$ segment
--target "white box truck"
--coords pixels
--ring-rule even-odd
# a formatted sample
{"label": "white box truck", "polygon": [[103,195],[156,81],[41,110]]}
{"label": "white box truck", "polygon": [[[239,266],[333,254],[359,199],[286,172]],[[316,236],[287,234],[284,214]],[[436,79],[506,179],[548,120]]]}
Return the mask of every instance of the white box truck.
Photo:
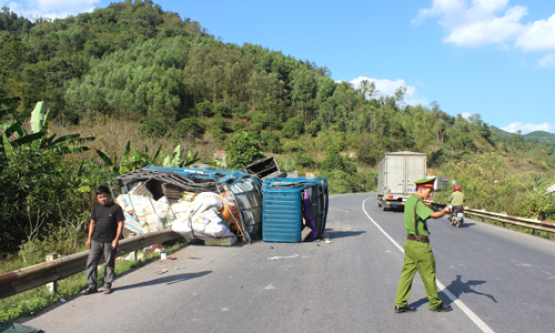
{"label": "white box truck", "polygon": [[377,196],[377,205],[385,211],[390,209],[403,207],[408,197],[417,191],[414,182],[426,178],[426,154],[422,153],[406,151],[396,152],[387,153],[378,161]]}

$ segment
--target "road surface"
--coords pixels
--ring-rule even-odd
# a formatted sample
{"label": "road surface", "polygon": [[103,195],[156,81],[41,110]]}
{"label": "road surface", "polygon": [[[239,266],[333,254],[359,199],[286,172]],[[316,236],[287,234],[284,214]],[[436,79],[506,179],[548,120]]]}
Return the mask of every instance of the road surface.
{"label": "road surface", "polygon": [[348,194],[330,197],[330,211],[327,228],[332,243],[318,241],[295,244],[258,242],[248,245],[228,247],[189,246],[177,252],[173,261],[156,261],[117,278],[111,295],[98,294],[75,297],[66,303],[59,303],[34,316],[18,322],[50,332],[350,332],[552,332],[555,325],[555,302],[552,292],[555,281],[555,242],[470,220],[457,229],[444,219],[430,221],[431,244],[436,257],[437,279],[449,291],[439,293],[445,302],[453,305],[454,311],[447,313],[428,312],[427,299],[418,273],[414,281],[410,304],[417,307],[416,313],[395,314],[393,301],[403,261],[402,247],[405,239],[402,212],[383,212],[377,207],[374,194]]}

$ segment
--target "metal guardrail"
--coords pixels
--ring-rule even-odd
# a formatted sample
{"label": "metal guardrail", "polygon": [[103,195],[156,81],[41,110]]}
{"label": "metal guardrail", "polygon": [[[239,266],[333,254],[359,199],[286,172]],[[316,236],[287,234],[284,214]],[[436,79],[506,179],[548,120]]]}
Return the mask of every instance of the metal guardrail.
{"label": "metal guardrail", "polygon": [[[88,257],[90,250],[84,251],[43,263],[31,266],[7,273],[0,274],[0,299],[8,297],[67,277],[85,270]],[[117,257],[151,245],[180,238],[180,235],[169,229],[150,233],[143,234],[120,241],[116,255]],[[105,262],[103,260],[98,263]]]}
{"label": "metal guardrail", "polygon": [[[478,210],[465,207],[464,210],[465,215],[475,216],[481,218],[482,222],[485,222],[485,219],[503,223],[503,226],[506,227],[507,223],[527,228],[532,229],[534,235],[539,230],[547,232],[555,233],[555,223],[526,218],[512,216],[506,214],[490,212],[483,210]],[[435,203],[437,202],[431,202],[434,206],[442,208],[446,206],[445,204]]]}

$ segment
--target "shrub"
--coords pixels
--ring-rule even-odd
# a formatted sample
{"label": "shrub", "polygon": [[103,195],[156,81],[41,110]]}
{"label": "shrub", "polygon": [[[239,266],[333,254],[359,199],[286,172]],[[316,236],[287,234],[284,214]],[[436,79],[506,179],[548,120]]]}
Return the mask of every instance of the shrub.
{"label": "shrub", "polygon": [[289,152],[304,152],[304,147],[299,143],[295,141],[287,141],[283,146],[283,150]]}
{"label": "shrub", "polygon": [[228,151],[231,161],[230,168],[234,169],[237,168],[242,168],[251,163],[259,159],[264,157],[260,148],[260,142],[253,137],[252,133],[243,131],[239,133],[234,134],[226,146],[226,150]]}
{"label": "shrub", "polygon": [[265,120],[263,116],[259,115],[255,115],[252,117],[250,129],[252,131],[257,131],[259,132],[263,130],[265,126]]}
{"label": "shrub", "polygon": [[211,130],[211,133],[214,137],[215,138],[221,141],[223,141],[226,139],[226,135],[222,128],[214,126]]}
{"label": "shrub", "polygon": [[227,122],[223,117],[221,114],[216,114],[216,115],[214,118],[214,127],[217,127],[223,130],[227,127]]}
{"label": "shrub", "polygon": [[270,114],[266,115],[266,123],[268,123],[270,128],[273,130],[276,130],[281,131],[283,128],[283,122],[280,116],[275,114]]}
{"label": "shrub", "polygon": [[315,120],[310,123],[310,124],[306,129],[306,133],[311,135],[311,136],[315,137],[320,130],[321,128],[320,122],[316,120]]}
{"label": "shrub", "polygon": [[139,130],[144,136],[151,137],[158,137],[163,136],[168,130],[169,128],[170,127],[160,121],[156,120],[144,120]]}
{"label": "shrub", "polygon": [[311,156],[303,153],[297,153],[297,154],[295,157],[295,162],[297,165],[301,165],[303,167],[311,167],[315,165],[315,162]]}
{"label": "shrub", "polygon": [[234,132],[242,131],[243,129],[243,123],[242,123],[238,121],[232,123],[231,128],[232,128]]}
{"label": "shrub", "polygon": [[244,103],[241,103],[239,106],[234,109],[234,113],[238,115],[238,116],[242,118],[246,118],[248,109]]}
{"label": "shrub", "polygon": [[270,141],[278,141],[278,143],[280,139],[278,134],[274,132],[270,131],[262,131],[261,134],[261,139],[266,143]]}
{"label": "shrub", "polygon": [[214,109],[214,113],[222,115],[225,115],[229,113],[229,108],[222,102],[218,103],[217,103]]}
{"label": "shrub", "polygon": [[333,153],[329,155],[328,155],[322,164],[322,171],[332,172],[334,170],[339,170],[343,171],[345,168],[344,161],[342,157],[342,156],[337,153]]}
{"label": "shrub", "polygon": [[265,146],[271,151],[275,153],[279,153],[281,150],[281,145],[279,136],[277,133],[269,131],[262,131],[261,136],[261,138]]}
{"label": "shrub", "polygon": [[205,131],[204,126],[200,123],[198,119],[192,118],[187,118],[180,120],[177,124],[177,128],[175,132],[176,135],[181,136],[191,135],[195,137],[202,135]]}
{"label": "shrub", "polygon": [[199,114],[203,115],[208,114],[212,112],[212,103],[208,102],[203,102],[199,103],[196,103],[195,105],[195,109]]}
{"label": "shrub", "polygon": [[338,132],[333,139],[334,144],[337,145],[338,149],[341,151],[345,150],[346,146],[346,142],[347,138],[345,133],[343,132]]}
{"label": "shrub", "polygon": [[251,122],[250,130],[253,131],[259,132],[263,130],[264,126],[264,124],[260,122],[253,122],[252,124]]}
{"label": "shrub", "polygon": [[278,120],[271,121],[270,126],[272,130],[282,130],[284,126],[283,123],[284,122],[280,119],[276,119]]}
{"label": "shrub", "polygon": [[283,136],[289,138],[296,137],[301,134],[304,133],[304,124],[302,120],[296,117],[292,118],[290,118],[286,123],[282,130],[282,132]]}
{"label": "shrub", "polygon": [[2,189],[0,203],[0,254],[16,251],[22,242],[41,238],[48,233],[45,232],[47,226],[57,226],[65,216],[60,216],[69,212],[79,217],[81,213],[80,206],[82,198],[70,171],[61,167],[62,161],[61,155],[53,151],[41,152],[26,148],[15,149],[9,158],[4,154],[0,154],[0,185]]}
{"label": "shrub", "polygon": [[266,145],[269,150],[274,153],[281,153],[282,151],[282,146],[280,142],[272,140],[273,141],[269,141]]}

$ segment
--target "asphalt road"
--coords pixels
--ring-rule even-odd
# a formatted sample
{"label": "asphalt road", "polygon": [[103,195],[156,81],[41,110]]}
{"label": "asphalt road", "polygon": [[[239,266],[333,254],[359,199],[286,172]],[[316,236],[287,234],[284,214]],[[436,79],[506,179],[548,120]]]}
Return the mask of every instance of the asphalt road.
{"label": "asphalt road", "polygon": [[[401,212],[383,212],[377,207],[374,193],[331,196],[327,231],[333,243],[309,242],[296,244],[259,242],[249,245],[227,247],[189,246],[175,254],[176,260],[157,261],[117,278],[111,295],[96,294],[76,297],[66,303],[60,303],[19,322],[50,332],[339,332],[552,332],[555,325],[555,302],[552,292],[555,281],[555,242],[469,220],[457,230],[444,219],[429,221],[432,244],[436,259],[439,280],[457,300],[451,313],[433,313],[428,310],[426,294],[419,276],[415,277],[410,303],[418,309],[416,313],[395,314],[393,301],[403,261],[403,253],[384,233],[402,247],[405,237]],[[439,294],[447,304],[453,302],[445,293]]]}

